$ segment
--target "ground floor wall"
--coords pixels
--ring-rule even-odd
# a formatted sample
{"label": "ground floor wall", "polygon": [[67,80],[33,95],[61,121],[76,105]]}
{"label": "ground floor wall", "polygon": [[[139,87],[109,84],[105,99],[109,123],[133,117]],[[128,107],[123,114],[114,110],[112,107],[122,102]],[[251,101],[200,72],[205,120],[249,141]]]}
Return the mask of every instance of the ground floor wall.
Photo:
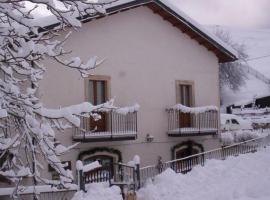
{"label": "ground floor wall", "polygon": [[71,161],[71,163],[73,174],[75,174],[76,162],[77,159],[82,159],[86,158],[90,156],[99,155],[111,155],[115,157],[114,162],[121,162],[126,163],[133,159],[134,155],[139,155],[141,160],[141,167],[158,164],[157,163],[160,156],[163,162],[168,161],[174,159],[173,153],[172,151],[174,147],[180,144],[190,141],[195,144],[201,145],[203,151],[219,148],[220,146],[219,138],[215,135],[216,136],[201,136],[187,137],[171,138],[167,141],[151,142],[150,143],[144,142],[129,141],[118,143],[120,142],[105,142],[83,143],[78,145],[78,146],[62,157],[62,161]]}

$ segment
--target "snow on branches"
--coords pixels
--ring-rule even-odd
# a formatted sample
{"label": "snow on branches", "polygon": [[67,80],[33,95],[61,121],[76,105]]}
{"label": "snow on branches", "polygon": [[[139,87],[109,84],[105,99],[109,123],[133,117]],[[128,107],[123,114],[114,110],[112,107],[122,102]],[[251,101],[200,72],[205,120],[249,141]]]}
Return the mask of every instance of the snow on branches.
{"label": "snow on branches", "polygon": [[[79,19],[86,16],[90,16],[98,13],[105,14],[104,4],[112,3],[107,1],[85,0],[31,0],[27,1],[21,0],[2,0],[0,4],[0,120],[0,161],[0,175],[7,177],[14,182],[18,186],[25,177],[32,177],[35,185],[41,182],[48,184],[65,186],[73,180],[72,174],[69,170],[65,170],[59,156],[74,146],[68,147],[60,146],[55,141],[55,129],[64,130],[71,127],[69,125],[79,126],[79,120],[80,116],[90,116],[92,112],[102,108],[107,108],[112,106],[112,102],[108,102],[102,105],[97,106],[93,106],[89,103],[84,103],[56,110],[52,109],[44,108],[36,92],[46,70],[42,65],[41,60],[50,58],[66,67],[71,68],[79,72],[83,76],[89,75],[91,70],[97,66],[100,62],[95,56],[84,62],[78,57],[72,58],[66,55],[71,51],[67,51],[62,47],[70,34],[66,32],[66,37],[61,42],[57,38],[59,32],[64,33],[67,27],[79,28],[81,24]],[[36,16],[32,13],[41,7],[47,9],[47,12],[56,18],[58,24],[57,29],[47,29],[36,23]],[[39,170],[44,168],[39,160],[44,160],[60,174],[60,181],[52,181],[42,177]],[[31,8],[27,7],[26,4],[32,4]]]}

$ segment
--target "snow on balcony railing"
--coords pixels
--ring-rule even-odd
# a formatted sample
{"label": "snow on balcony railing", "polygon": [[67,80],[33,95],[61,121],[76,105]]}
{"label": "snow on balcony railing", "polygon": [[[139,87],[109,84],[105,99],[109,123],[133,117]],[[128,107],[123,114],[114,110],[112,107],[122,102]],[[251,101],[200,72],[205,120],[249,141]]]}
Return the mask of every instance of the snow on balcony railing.
{"label": "snow on balcony railing", "polygon": [[218,132],[218,108],[215,106],[193,107],[189,107],[179,104],[178,104],[168,109],[167,108],[168,116],[168,134],[171,136],[191,135],[200,134],[214,134]]}
{"label": "snow on balcony railing", "polygon": [[99,140],[97,139],[104,140],[109,139],[114,140],[126,138],[129,139],[136,139],[137,135],[137,112],[140,106],[136,105],[135,106],[112,109],[108,110],[109,109],[103,109],[96,113],[96,114],[100,115],[100,119],[96,120],[92,117],[89,118],[85,117],[81,117],[81,121],[80,128],[74,128],[73,135],[73,139],[78,140]]}

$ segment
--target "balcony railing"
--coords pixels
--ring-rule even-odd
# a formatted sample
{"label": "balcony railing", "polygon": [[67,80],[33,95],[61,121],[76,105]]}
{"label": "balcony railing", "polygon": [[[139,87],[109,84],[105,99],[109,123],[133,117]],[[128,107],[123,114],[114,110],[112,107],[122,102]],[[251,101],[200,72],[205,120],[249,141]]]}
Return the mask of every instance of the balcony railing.
{"label": "balcony railing", "polygon": [[114,109],[107,112],[97,112],[102,118],[98,120],[94,120],[93,117],[88,118],[86,117],[81,117],[81,124],[79,128],[74,128],[73,135],[73,140],[78,141],[85,142],[98,141],[121,140],[133,140],[137,138],[137,111],[127,112],[122,112],[118,109]]}
{"label": "balcony railing", "polygon": [[218,124],[219,120],[218,113],[218,108],[214,106],[198,107],[191,108],[180,104],[176,105],[171,108],[167,109],[168,115],[168,135],[171,136],[177,137],[182,136],[189,136],[206,135],[217,134],[218,130]]}

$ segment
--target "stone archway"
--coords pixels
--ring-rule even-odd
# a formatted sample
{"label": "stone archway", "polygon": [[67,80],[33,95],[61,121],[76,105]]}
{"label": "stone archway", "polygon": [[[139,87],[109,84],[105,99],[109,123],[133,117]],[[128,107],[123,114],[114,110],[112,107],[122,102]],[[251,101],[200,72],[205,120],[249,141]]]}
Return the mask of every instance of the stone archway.
{"label": "stone archway", "polygon": [[[201,155],[190,157],[188,156],[190,156],[203,152],[204,150],[202,145],[194,142],[192,141],[186,141],[174,146],[172,149],[172,155],[173,159],[181,159],[181,160],[174,161],[173,168],[176,172],[186,173],[190,171],[193,167],[194,166],[200,164],[204,164],[204,157],[205,156]],[[185,158],[187,159],[182,159],[183,158]],[[188,157],[190,158],[186,158],[187,157]]]}
{"label": "stone archway", "polygon": [[172,159],[178,159],[190,156],[194,154],[200,153],[204,151],[204,149],[202,145],[193,141],[191,141],[189,140],[176,145],[172,148]]}
{"label": "stone archway", "polygon": [[87,176],[89,180],[87,181],[99,182],[105,179],[103,178],[105,177],[100,177],[101,180],[96,180],[98,176],[102,175],[103,174],[110,174],[110,177],[114,175],[118,169],[114,168],[114,163],[117,163],[122,161],[122,156],[120,151],[115,149],[104,147],[97,147],[99,148],[94,148],[80,153],[78,158],[85,164],[88,164],[97,161],[101,164],[102,167],[92,171],[85,173],[85,176]]}

